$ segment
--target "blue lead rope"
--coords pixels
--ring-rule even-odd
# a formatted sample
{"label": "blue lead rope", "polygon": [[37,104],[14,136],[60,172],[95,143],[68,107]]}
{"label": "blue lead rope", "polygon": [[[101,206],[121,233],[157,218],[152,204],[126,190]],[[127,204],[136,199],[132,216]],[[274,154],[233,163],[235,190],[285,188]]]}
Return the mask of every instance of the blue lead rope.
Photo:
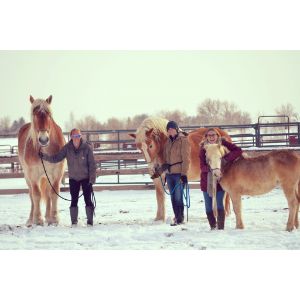
{"label": "blue lead rope", "polygon": [[183,199],[185,199],[184,206],[186,206],[187,216],[187,223],[188,221],[188,210],[190,207],[190,198],[189,185],[188,183],[184,184],[183,184],[180,182],[174,186],[174,187],[170,193],[165,189],[165,184],[164,184],[161,176],[159,176],[165,193],[170,196],[173,195],[177,187],[178,189],[178,186],[181,190],[182,196],[183,194]]}

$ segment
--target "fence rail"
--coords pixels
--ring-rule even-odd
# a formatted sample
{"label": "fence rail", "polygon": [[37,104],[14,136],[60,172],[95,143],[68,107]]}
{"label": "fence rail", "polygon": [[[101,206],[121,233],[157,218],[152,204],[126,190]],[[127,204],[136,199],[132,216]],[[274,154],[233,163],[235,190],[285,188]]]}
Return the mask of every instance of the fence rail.
{"label": "fence rail", "polygon": [[[95,190],[112,189],[129,189],[154,188],[149,176],[149,181],[139,181],[135,179],[128,182],[128,176],[133,175],[143,175],[148,174],[148,170],[147,165],[142,154],[137,150],[133,139],[129,139],[129,133],[135,132],[135,130],[102,130],[100,131],[81,131],[85,137],[94,147],[94,153],[97,166],[97,174],[101,179],[107,176],[112,176],[117,179],[114,182],[110,177],[107,182],[102,181],[95,186]],[[183,126],[182,129],[188,132],[203,127],[218,127],[228,132],[234,143],[243,148],[243,150],[252,154],[260,152],[266,152],[276,148],[294,149],[300,152],[300,122],[264,123],[259,122],[254,124],[233,125],[195,126]],[[0,179],[21,178],[24,176],[18,160],[17,151],[17,146],[7,143],[8,138],[16,138],[15,135],[0,136]],[[8,193],[9,189],[1,189],[0,194]],[[70,137],[65,133],[67,141]],[[65,178],[69,174],[65,172]],[[124,175],[127,180],[127,182],[124,181]]]}

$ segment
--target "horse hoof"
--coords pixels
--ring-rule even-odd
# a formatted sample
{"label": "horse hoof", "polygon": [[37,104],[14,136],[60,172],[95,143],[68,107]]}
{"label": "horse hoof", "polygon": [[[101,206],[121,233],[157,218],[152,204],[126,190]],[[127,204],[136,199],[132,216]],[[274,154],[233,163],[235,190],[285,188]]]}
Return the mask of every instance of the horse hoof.
{"label": "horse hoof", "polygon": [[35,225],[42,226],[44,225],[44,221],[41,219],[37,219],[39,220],[35,220],[34,223]]}
{"label": "horse hoof", "polygon": [[57,227],[58,226],[58,222],[48,222],[48,226],[52,226]]}

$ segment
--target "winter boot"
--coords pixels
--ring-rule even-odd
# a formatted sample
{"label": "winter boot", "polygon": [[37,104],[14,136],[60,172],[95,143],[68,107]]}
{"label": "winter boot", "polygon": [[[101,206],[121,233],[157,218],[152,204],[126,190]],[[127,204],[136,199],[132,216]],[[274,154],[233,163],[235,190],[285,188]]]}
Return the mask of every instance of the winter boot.
{"label": "winter boot", "polygon": [[211,231],[212,230],[216,229],[216,219],[214,215],[213,211],[211,212],[205,213],[207,214],[207,218],[210,226],[211,227]]}
{"label": "winter boot", "polygon": [[178,206],[177,209],[177,224],[183,224],[184,222],[184,206]]}
{"label": "winter boot", "polygon": [[224,230],[225,216],[225,211],[223,210],[218,210],[217,225],[218,229],[220,230]]}
{"label": "winter boot", "polygon": [[70,210],[71,224],[74,225],[76,225],[78,222],[78,209],[77,205],[76,207],[72,207],[71,205]]}
{"label": "winter boot", "polygon": [[86,211],[87,221],[87,225],[93,226],[93,221],[94,207],[92,206],[87,206],[85,207]]}

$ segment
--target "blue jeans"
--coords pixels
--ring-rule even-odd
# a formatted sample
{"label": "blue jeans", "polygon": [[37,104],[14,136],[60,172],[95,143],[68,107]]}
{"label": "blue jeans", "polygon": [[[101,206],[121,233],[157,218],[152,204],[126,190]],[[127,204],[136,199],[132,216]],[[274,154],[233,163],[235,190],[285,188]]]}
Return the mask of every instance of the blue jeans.
{"label": "blue jeans", "polygon": [[[213,211],[212,203],[212,199],[207,192],[203,192],[205,203],[206,213],[209,213]],[[216,195],[217,209],[220,210],[224,210],[223,200],[225,192],[223,191],[218,191]]]}
{"label": "blue jeans", "polygon": [[176,207],[183,207],[184,205],[183,201],[182,188],[182,184],[180,180],[181,174],[168,174],[166,175],[166,179],[168,186],[169,192],[173,194],[171,194],[171,198],[174,214],[176,210],[175,206]]}

